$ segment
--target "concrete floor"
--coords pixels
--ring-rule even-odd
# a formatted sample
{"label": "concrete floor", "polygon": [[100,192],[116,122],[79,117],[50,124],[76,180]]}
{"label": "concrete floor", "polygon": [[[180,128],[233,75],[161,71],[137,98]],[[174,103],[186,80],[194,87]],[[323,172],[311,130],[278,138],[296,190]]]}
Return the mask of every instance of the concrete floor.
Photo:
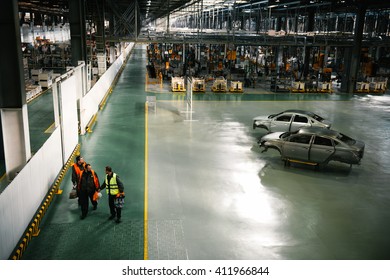
{"label": "concrete floor", "polygon": [[[226,95],[205,94],[195,96],[193,118],[180,112],[185,108],[183,95],[157,94],[157,111],[148,114],[149,165],[148,210],[148,255],[152,259],[390,259],[389,225],[390,211],[389,165],[390,161],[390,95],[370,96],[280,94]],[[144,104],[146,96],[144,81],[146,59],[145,50],[138,46],[131,57],[104,110],[100,112],[93,133],[80,138],[82,154],[102,179],[105,165],[110,164],[123,180],[127,196],[122,223],[118,225],[106,220],[109,214],[106,196],[101,200],[97,211],[91,211],[85,220],[80,220],[76,201],[66,198],[70,188],[70,171],[65,177],[61,186],[65,194],[57,197],[47,213],[39,236],[33,239],[24,255],[24,259],[142,259],[144,242],[143,220],[144,168]],[[276,151],[261,153],[255,142],[266,132],[262,130],[252,130],[252,117],[273,113],[291,108],[311,110],[332,121],[334,128],[366,143],[365,155],[360,166],[352,166],[334,163],[319,172],[308,166],[294,164],[286,169]]]}
{"label": "concrete floor", "polygon": [[[260,95],[257,102],[228,101],[224,102],[194,102],[193,122],[187,121],[189,117],[179,112],[186,107],[182,101],[162,101],[157,103],[157,113],[149,115],[149,219],[150,258],[158,259],[390,259],[390,225],[390,189],[387,182],[390,178],[390,118],[390,96],[352,97],[347,101],[325,99],[312,101],[277,101],[278,96],[272,101],[261,101]],[[321,171],[316,171],[313,167],[295,164],[289,168],[285,168],[277,151],[262,153],[255,143],[264,134],[265,130],[252,130],[252,117],[274,113],[291,108],[310,110],[333,121],[333,128],[366,143],[365,155],[360,166],[353,166],[351,170],[349,165],[333,163]]]}

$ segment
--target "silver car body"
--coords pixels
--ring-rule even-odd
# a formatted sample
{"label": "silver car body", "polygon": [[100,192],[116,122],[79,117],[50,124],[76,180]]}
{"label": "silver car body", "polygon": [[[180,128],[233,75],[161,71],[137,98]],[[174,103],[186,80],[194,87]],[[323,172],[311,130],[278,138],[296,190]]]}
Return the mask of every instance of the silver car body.
{"label": "silver car body", "polygon": [[302,127],[317,127],[330,128],[332,123],[328,121],[317,115],[313,113],[308,111],[298,110],[287,110],[280,113],[267,116],[258,116],[253,119],[253,129],[258,128],[263,128],[271,132],[279,131],[283,132],[292,131],[296,131]]}
{"label": "silver car body", "polygon": [[306,163],[321,164],[326,164],[330,161],[338,161],[350,164],[359,164],[364,154],[364,150],[365,146],[364,142],[355,140],[345,135],[333,130],[328,129],[311,127],[312,128],[302,128],[295,132],[277,132],[266,135],[260,139],[260,145],[266,148],[273,148],[279,151],[283,160],[294,160]]}

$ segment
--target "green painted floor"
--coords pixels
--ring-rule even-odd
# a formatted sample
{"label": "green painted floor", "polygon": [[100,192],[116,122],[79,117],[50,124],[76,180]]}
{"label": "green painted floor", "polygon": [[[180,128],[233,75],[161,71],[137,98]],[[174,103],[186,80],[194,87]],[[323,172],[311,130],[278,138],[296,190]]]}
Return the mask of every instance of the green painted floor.
{"label": "green painted floor", "polygon": [[[388,224],[390,217],[390,190],[387,186],[390,178],[390,140],[390,96],[322,94],[207,94],[194,95],[194,111],[192,115],[181,113],[185,108],[184,95],[148,92],[157,96],[157,110],[148,112],[149,143],[148,256],[152,259],[390,259],[390,228]],[[93,133],[80,137],[81,153],[102,179],[105,165],[111,165],[123,180],[127,196],[122,223],[118,225],[108,219],[109,211],[105,194],[99,203],[98,210],[90,212],[86,220],[80,220],[77,201],[67,199],[71,187],[69,171],[65,177],[61,187],[65,193],[56,198],[44,220],[40,235],[29,244],[23,259],[143,259],[144,239],[143,221],[144,215],[144,110],[145,94],[144,87],[146,58],[144,49],[136,47],[105,108],[99,114]],[[266,131],[252,129],[252,117],[273,113],[291,108],[310,110],[331,120],[334,128],[367,143],[362,165],[351,167],[335,163],[318,172],[311,167],[294,164],[288,168],[284,167],[277,152],[262,153],[255,143]]]}
{"label": "green painted floor", "polygon": [[60,188],[64,190],[63,194],[57,197],[44,218],[40,235],[33,239],[22,258],[27,259],[143,259],[144,241],[143,221],[144,215],[144,104],[145,100],[144,85],[138,81],[144,81],[144,51],[140,49],[135,49],[125,68],[104,109],[99,112],[97,122],[93,129],[93,133],[80,137],[81,147],[81,153],[87,162],[91,164],[102,182],[106,165],[110,165],[124,183],[126,196],[125,208],[122,213],[122,223],[118,224],[109,219],[109,210],[107,196],[104,191],[96,211],[90,210],[85,220],[79,220],[81,212],[77,205],[77,201],[68,199],[68,194],[71,188],[70,171],[66,174]]}
{"label": "green painted floor", "polygon": [[53,131],[54,121],[54,112],[52,94],[52,90],[50,89],[45,91],[42,95],[28,103],[28,109],[29,129],[30,135],[31,151],[33,154],[38,151],[45,142],[49,137]]}

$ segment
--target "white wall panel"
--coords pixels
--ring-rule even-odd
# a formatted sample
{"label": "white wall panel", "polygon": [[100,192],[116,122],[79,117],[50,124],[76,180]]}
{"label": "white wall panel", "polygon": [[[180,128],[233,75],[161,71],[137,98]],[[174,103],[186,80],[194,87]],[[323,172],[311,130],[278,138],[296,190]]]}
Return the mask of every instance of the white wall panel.
{"label": "white wall panel", "polygon": [[76,83],[78,86],[76,88],[76,100],[80,99],[83,95],[83,82],[82,71],[81,67],[77,67],[76,66],[74,75],[76,79]]}
{"label": "white wall panel", "polygon": [[7,259],[11,253],[15,246],[14,237],[14,227],[13,220],[14,210],[12,206],[12,199],[14,198],[14,194],[15,190],[8,188],[7,187],[1,195],[0,206],[0,211],[2,214],[0,217],[2,219],[0,222],[1,226],[0,229],[0,233],[2,245],[2,250],[0,251],[1,259]]}
{"label": "white wall panel", "polygon": [[117,59],[109,68],[100,78],[92,88],[82,99],[80,103],[80,116],[82,124],[87,124],[95,113],[97,113],[99,109],[99,105],[112,84],[126,57],[125,53],[128,54],[134,46],[134,43],[130,43],[123,54],[117,58]]}
{"label": "white wall panel", "polygon": [[12,220],[10,205],[11,190],[5,189],[3,193],[1,194],[0,199],[0,225],[1,223],[0,230],[0,259],[7,259],[11,253],[15,245],[13,241],[13,229],[11,224]]}
{"label": "white wall panel", "polygon": [[[42,163],[47,162],[51,162],[47,166],[46,164],[45,169],[47,172],[47,176],[43,177],[43,185],[48,186],[45,191],[45,194],[53,183],[62,167],[63,167],[63,163],[61,149],[61,128],[57,127],[50,137],[48,141],[46,141],[41,150],[42,154]],[[67,161],[69,157],[64,160]]]}
{"label": "white wall panel", "polygon": [[71,75],[68,79],[61,83],[61,92],[60,96],[61,112],[62,135],[63,145],[63,150],[64,160],[63,164],[65,164],[67,159],[70,157],[74,149],[78,143],[78,128],[77,105],[76,94],[77,88],[76,77]]}
{"label": "white wall panel", "polygon": [[[8,186],[0,196],[0,259],[7,259],[10,255],[25,231],[34,215],[38,209],[44,198],[62,167],[62,156],[60,127],[58,127],[41,148],[31,159],[27,164]],[[45,164],[45,172],[42,172],[42,164],[50,161],[49,165]]]}
{"label": "white wall panel", "polygon": [[[17,187],[13,189],[14,191],[11,200],[12,201],[11,205],[13,212],[12,218],[13,230],[13,243],[11,244],[16,244],[19,239],[26,228],[26,226],[28,223],[27,214],[31,214],[25,212],[26,207],[23,205],[29,198],[25,197],[24,188],[28,182],[26,176],[20,176],[17,183]],[[28,166],[26,171],[30,171]],[[25,173],[31,173],[27,172]]]}

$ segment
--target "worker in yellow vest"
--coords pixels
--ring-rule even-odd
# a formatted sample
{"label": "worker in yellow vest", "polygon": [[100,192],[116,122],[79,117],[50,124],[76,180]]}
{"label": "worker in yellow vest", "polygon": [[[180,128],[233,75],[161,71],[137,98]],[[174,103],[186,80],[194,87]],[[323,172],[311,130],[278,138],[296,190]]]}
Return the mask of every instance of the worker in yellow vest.
{"label": "worker in yellow vest", "polygon": [[100,190],[102,190],[105,188],[108,195],[109,204],[110,210],[110,214],[111,214],[109,218],[111,220],[115,218],[116,216],[116,223],[120,223],[121,221],[121,212],[123,204],[119,205],[115,203],[116,199],[119,197],[124,197],[124,188],[123,184],[116,173],[113,172],[111,167],[110,166],[106,166],[105,170],[106,174],[105,180],[103,184],[101,185]]}

